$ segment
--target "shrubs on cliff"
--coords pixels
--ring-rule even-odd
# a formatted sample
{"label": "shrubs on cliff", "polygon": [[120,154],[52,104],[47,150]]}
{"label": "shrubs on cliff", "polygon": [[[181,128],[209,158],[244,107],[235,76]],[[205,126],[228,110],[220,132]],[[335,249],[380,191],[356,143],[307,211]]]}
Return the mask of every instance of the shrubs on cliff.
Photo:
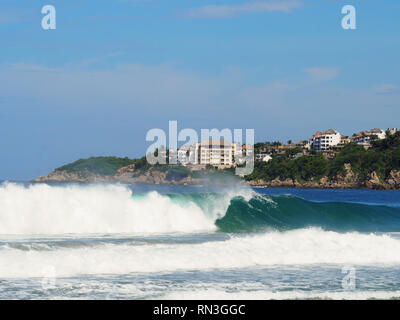
{"label": "shrubs on cliff", "polygon": [[183,166],[179,165],[172,166],[172,164],[169,168],[166,176],[167,180],[171,181],[172,180],[178,181],[187,177],[191,174],[191,171],[187,168]]}
{"label": "shrubs on cliff", "polygon": [[328,163],[326,159],[321,154],[305,156],[293,160],[281,159],[275,158],[267,162],[263,162],[255,161],[255,168],[252,174],[246,177],[247,180],[257,180],[261,179],[266,181],[270,181],[278,177],[283,180],[288,179],[295,179],[299,181],[307,181],[315,179],[319,179],[325,175],[326,175]]}
{"label": "shrubs on cliff", "polygon": [[366,150],[361,146],[353,144],[350,144],[343,149],[329,165],[329,177],[333,177],[339,174],[344,175],[344,164],[347,163],[351,164],[352,169],[359,177],[362,181],[366,179],[375,171],[383,180],[388,175],[393,165],[390,159],[386,154],[373,149]]}
{"label": "shrubs on cliff", "polygon": [[[259,180],[270,181],[278,178],[282,180],[291,179],[301,182],[308,181],[317,181],[326,176],[332,180],[339,176],[344,177],[346,173],[345,164],[350,164],[352,170],[361,182],[368,180],[374,171],[381,181],[386,180],[393,174],[393,170],[400,170],[400,132],[390,135],[386,139],[373,141],[371,149],[366,150],[361,146],[352,143],[344,147],[333,160],[326,160],[321,153],[316,152],[312,154],[293,159],[299,150],[295,149],[288,152],[267,162],[256,161],[253,173],[244,179],[249,180]],[[119,168],[134,164],[134,171],[138,174],[142,174],[149,170],[153,170],[166,173],[167,181],[177,181],[187,177],[207,179],[213,182],[228,181],[234,176],[233,169],[217,171],[210,167],[204,170],[191,172],[188,168],[180,165],[149,165],[145,157],[138,159],[111,157],[92,157],[87,159],[80,159],[70,164],[60,167],[55,171],[64,171],[78,174],[83,177],[87,176],[89,173],[94,174],[112,176],[117,174]]]}
{"label": "shrubs on cliff", "polygon": [[344,176],[346,173],[345,164],[350,164],[353,171],[359,177],[360,181],[364,181],[370,178],[371,175],[374,171],[382,181],[388,178],[392,170],[400,170],[400,132],[393,135],[388,135],[387,139],[373,141],[371,149],[366,150],[361,146],[352,143],[344,147],[336,156],[334,160],[326,160],[319,152],[313,155],[303,156],[299,158],[290,160],[286,157],[279,158],[274,158],[268,162],[256,162],[254,172],[245,178],[248,180],[259,180],[270,181],[280,177],[281,180],[290,179],[301,181],[317,181],[325,175],[332,179],[339,175]]}
{"label": "shrubs on cliff", "polygon": [[134,163],[137,161],[127,158],[128,157],[122,158],[115,157],[93,157],[86,159],[80,159],[72,163],[63,166],[56,169],[56,171],[64,171],[83,174],[84,175],[88,173],[103,175],[115,175],[120,168]]}
{"label": "shrubs on cliff", "polygon": [[148,163],[145,157],[139,159],[135,159],[112,157],[93,157],[86,159],[80,159],[74,162],[58,168],[54,171],[64,171],[70,173],[76,173],[85,178],[89,174],[96,174],[100,175],[113,176],[117,174],[119,169],[129,165],[134,164],[134,171],[141,174],[149,170],[154,170],[167,173],[166,177],[169,181],[173,180],[177,181],[187,177],[191,174],[190,170],[183,166],[179,165],[163,165],[157,164],[153,166]]}

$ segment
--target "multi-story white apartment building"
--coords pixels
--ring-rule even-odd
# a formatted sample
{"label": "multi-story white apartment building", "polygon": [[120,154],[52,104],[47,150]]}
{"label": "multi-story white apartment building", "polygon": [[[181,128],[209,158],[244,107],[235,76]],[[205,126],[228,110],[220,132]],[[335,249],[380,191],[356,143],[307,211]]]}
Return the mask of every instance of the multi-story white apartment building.
{"label": "multi-story white apartment building", "polygon": [[206,140],[200,143],[196,143],[195,150],[195,164],[208,165],[216,166],[221,167],[232,167],[235,163],[234,157],[237,152],[238,145],[234,143],[231,143],[221,139],[222,140]]}
{"label": "multi-story white apartment building", "polygon": [[363,131],[353,136],[351,139],[354,142],[361,145],[367,145],[371,143],[372,137],[374,137],[377,139],[385,139],[386,137],[386,133],[385,131],[378,128],[376,128],[369,131]]}
{"label": "multi-story white apartment building", "polygon": [[332,147],[338,145],[341,141],[341,134],[335,130],[334,129],[330,129],[323,132],[317,132],[309,139],[310,141],[310,149],[314,149],[318,151],[321,151],[328,150]]}

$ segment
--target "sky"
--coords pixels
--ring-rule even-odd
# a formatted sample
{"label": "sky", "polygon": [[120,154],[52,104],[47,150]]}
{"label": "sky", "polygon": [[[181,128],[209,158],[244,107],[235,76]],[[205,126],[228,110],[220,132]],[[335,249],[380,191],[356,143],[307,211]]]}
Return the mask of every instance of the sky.
{"label": "sky", "polygon": [[[178,129],[254,129],[256,141],[280,141],[308,139],[315,131],[333,128],[346,135],[372,128],[400,127],[400,1],[393,0],[89,0],[0,0],[0,134],[1,140],[0,179],[29,180],[48,173],[61,165],[86,157],[106,155],[142,157],[151,143],[145,140],[146,134],[152,128],[168,129],[168,120],[178,120]],[[56,10],[56,30],[42,30],[43,5],[53,5]],[[342,28],[342,7],[349,4],[356,8],[356,30]]]}

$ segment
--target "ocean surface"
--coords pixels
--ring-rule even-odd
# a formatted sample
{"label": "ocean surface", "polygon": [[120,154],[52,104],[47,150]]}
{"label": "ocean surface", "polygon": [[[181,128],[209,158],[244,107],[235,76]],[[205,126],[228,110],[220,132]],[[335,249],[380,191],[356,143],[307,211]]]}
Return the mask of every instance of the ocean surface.
{"label": "ocean surface", "polygon": [[287,189],[253,188],[243,186],[215,187],[178,187],[110,185],[38,184],[2,182],[0,186],[0,299],[396,299],[400,298],[400,191]]}

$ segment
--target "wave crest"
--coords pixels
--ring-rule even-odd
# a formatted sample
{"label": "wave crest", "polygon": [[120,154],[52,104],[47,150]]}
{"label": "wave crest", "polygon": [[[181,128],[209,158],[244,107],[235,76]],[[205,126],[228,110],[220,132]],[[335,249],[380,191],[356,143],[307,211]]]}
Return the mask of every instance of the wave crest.
{"label": "wave crest", "polygon": [[315,202],[309,201],[293,196],[277,196],[269,197],[260,195],[256,195],[248,201],[240,197],[233,198],[226,213],[222,218],[217,220],[216,224],[221,231],[228,232],[248,232],[261,231],[266,229],[270,229],[283,231],[288,230],[312,227],[318,227],[328,230],[342,232],[354,231],[363,232],[395,232],[400,231],[400,209],[384,206],[339,202]]}
{"label": "wave crest", "polygon": [[354,231],[365,232],[400,232],[400,209],[391,207],[339,202],[328,202],[318,203],[291,196],[272,196],[260,195],[249,189],[243,189],[214,193],[186,193],[162,195],[154,191],[144,194],[133,194],[129,188],[121,185],[90,185],[86,186],[72,185],[57,186],[42,184],[25,186],[13,183],[0,184],[0,234],[31,235],[84,234],[110,234],[127,233],[131,234],[168,233],[223,232],[227,233],[248,232],[258,232],[268,230],[283,231],[313,227],[317,227],[326,230],[342,232]]}
{"label": "wave crest", "polygon": [[171,198],[152,191],[142,197],[132,197],[132,191],[126,187],[118,185],[102,185],[80,186],[76,185],[60,186],[52,186],[44,184],[27,186],[11,183],[0,185],[0,234],[35,235],[74,234],[159,233],[213,231],[217,228],[214,223],[215,218],[204,213],[202,209],[194,203],[184,205],[174,202]]}

